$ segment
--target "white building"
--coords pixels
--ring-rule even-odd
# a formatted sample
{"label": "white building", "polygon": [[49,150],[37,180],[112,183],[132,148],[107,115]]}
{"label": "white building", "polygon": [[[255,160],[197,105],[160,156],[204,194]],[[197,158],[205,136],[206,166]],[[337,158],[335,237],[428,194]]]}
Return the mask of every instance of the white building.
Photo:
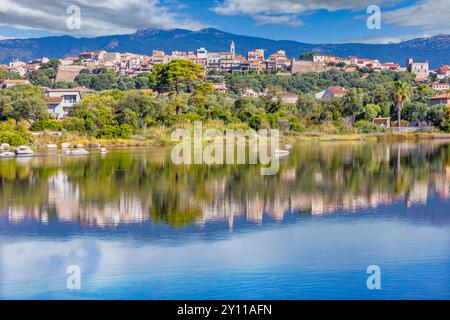
{"label": "white building", "polygon": [[0,83],[0,88],[6,88],[4,89],[10,88],[16,85],[26,85],[31,83],[27,80],[17,79],[19,80],[5,80],[1,82]]}
{"label": "white building", "polygon": [[431,86],[433,90],[437,91],[441,91],[446,92],[450,90],[450,86],[449,83],[442,83],[436,82],[431,85]]}
{"label": "white building", "polygon": [[425,81],[428,79],[429,73],[429,66],[428,61],[419,63],[410,58],[410,59],[407,60],[407,70],[411,73],[415,74],[416,78],[414,79],[417,81]]}
{"label": "white building", "polygon": [[83,88],[73,88],[71,89],[46,89],[46,93],[47,97],[46,99],[47,103],[47,110],[50,115],[54,118],[59,119],[66,117],[70,111],[76,104],[82,100],[82,96],[86,93],[91,93],[95,91]]}
{"label": "white building", "polygon": [[207,57],[208,51],[204,48],[199,48],[198,50],[197,48],[196,54],[197,58],[204,59],[208,58]]}

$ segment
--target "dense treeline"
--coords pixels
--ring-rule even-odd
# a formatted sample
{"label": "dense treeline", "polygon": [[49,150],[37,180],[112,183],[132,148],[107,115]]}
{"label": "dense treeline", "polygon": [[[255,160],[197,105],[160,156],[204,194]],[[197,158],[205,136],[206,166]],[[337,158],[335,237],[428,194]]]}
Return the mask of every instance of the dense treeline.
{"label": "dense treeline", "polygon": [[[385,130],[370,123],[373,118],[382,116],[396,118],[399,109],[403,125],[423,123],[435,126],[445,131],[450,131],[450,110],[443,105],[429,107],[429,97],[437,93],[425,85],[415,87],[411,74],[403,72],[369,72],[365,70],[350,72],[335,70],[319,73],[311,73],[286,76],[270,73],[254,74],[250,73],[225,75],[224,80],[231,91],[226,94],[215,94],[212,84],[205,78],[204,69],[186,60],[176,60],[168,64],[159,66],[150,74],[142,74],[134,78],[119,77],[105,68],[82,72],[76,79],[78,85],[96,88],[101,91],[84,96],[82,102],[75,106],[68,117],[62,121],[52,120],[47,113],[43,89],[34,85],[16,86],[0,91],[0,120],[12,119],[17,125],[26,120],[34,131],[53,130],[63,130],[88,137],[129,139],[135,135],[148,138],[176,126],[186,126],[195,121],[201,121],[218,128],[234,127],[259,129],[264,128],[275,128],[283,131],[329,133],[334,134],[379,131]],[[316,99],[314,93],[336,85],[347,87],[347,93],[344,97],[331,99]],[[285,103],[281,97],[284,92],[298,93],[299,97],[297,104]],[[52,60],[41,70],[49,80],[54,76],[52,71],[57,64]],[[241,94],[248,87],[265,94],[256,98],[242,97]],[[39,79],[29,74],[30,81]],[[15,139],[3,137],[4,142]]]}

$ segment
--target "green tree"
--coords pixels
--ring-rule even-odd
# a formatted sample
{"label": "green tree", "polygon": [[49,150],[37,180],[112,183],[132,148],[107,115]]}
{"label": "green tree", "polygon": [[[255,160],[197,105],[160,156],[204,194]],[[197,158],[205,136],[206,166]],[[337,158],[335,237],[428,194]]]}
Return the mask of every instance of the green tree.
{"label": "green tree", "polygon": [[364,106],[362,111],[360,115],[363,119],[370,121],[374,118],[378,116],[382,112],[382,108],[378,105],[374,104],[368,104]]}
{"label": "green tree", "polygon": [[426,114],[426,117],[429,122],[435,126],[441,128],[441,126],[445,124],[446,121],[450,120],[446,111],[445,105],[441,104],[439,105],[435,105],[429,108]]}
{"label": "green tree", "polygon": [[398,120],[398,126],[400,129],[401,125],[401,112],[404,104],[411,96],[411,87],[407,82],[401,81],[397,81],[394,83],[395,91],[395,97],[397,110]]}
{"label": "green tree", "polygon": [[301,60],[308,61],[312,61],[315,54],[314,52],[307,52],[300,54],[299,59]]}
{"label": "green tree", "polygon": [[117,99],[109,91],[96,94],[89,94],[85,96],[82,101],[75,106],[71,112],[71,116],[78,118],[83,120],[84,132],[95,135],[99,130],[103,129],[106,125],[113,126],[117,124],[114,115],[114,111],[117,105]]}
{"label": "green tree", "polygon": [[346,116],[352,116],[354,123],[356,119],[357,115],[362,113],[364,112],[363,107],[363,102],[359,90],[355,88],[353,88],[344,96],[343,101],[343,114]]}
{"label": "green tree", "polygon": [[[84,72],[80,72],[80,74],[75,78],[75,82],[79,85],[83,87],[92,88],[92,83],[94,76],[94,75]],[[83,71],[87,69],[84,69],[80,71]]]}
{"label": "green tree", "polygon": [[165,91],[175,91],[179,94],[181,90],[190,91],[194,85],[198,83],[205,78],[205,69],[202,67],[188,60],[174,60],[169,63],[164,65],[157,65],[153,72],[153,77],[154,85],[160,92]]}
{"label": "green tree", "polygon": [[155,101],[153,93],[149,90],[132,90],[124,93],[120,96],[116,109],[116,113],[123,119],[128,118],[130,114],[126,115],[120,115],[126,113],[126,110],[130,110],[136,115],[137,119],[137,126],[141,127],[144,126],[145,118],[149,116],[153,118],[157,117],[158,107]]}
{"label": "green tree", "polygon": [[0,91],[0,113],[2,118],[9,118],[13,119],[17,122],[21,120],[36,120],[45,118],[48,116],[47,111],[47,106],[45,100],[44,94],[41,88],[31,85],[17,85],[7,89]]}
{"label": "green tree", "polygon": [[193,94],[196,95],[202,95],[204,96],[215,93],[214,92],[214,88],[210,82],[201,82],[196,85],[193,91]]}
{"label": "green tree", "polygon": [[0,81],[7,80],[13,80],[22,79],[22,77],[16,72],[5,70],[0,70]]}

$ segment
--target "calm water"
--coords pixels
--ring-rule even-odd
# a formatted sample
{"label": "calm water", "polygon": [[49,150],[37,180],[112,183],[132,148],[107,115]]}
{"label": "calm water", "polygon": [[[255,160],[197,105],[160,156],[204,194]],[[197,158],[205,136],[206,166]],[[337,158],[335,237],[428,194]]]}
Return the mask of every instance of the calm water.
{"label": "calm water", "polygon": [[[450,144],[439,142],[392,144],[354,142],[350,143],[309,143],[295,146],[290,156],[282,160],[279,175],[262,178],[258,166],[174,166],[170,160],[170,150],[149,148],[113,150],[104,156],[94,152],[86,157],[45,157],[21,159],[0,159],[0,299],[85,299],[301,299],[318,298],[369,299],[450,298]],[[78,264],[82,270],[81,291],[66,290],[66,267]],[[381,269],[381,290],[367,290],[368,265],[378,265]]]}

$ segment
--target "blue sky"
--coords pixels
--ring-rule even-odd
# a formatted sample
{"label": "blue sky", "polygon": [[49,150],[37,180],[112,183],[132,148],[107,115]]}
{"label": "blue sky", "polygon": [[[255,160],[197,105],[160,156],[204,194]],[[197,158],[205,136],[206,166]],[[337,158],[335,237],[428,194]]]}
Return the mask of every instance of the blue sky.
{"label": "blue sky", "polygon": [[[131,33],[140,28],[183,28],[195,30],[207,27],[213,27],[227,32],[278,39],[287,39],[313,43],[365,42],[374,43],[396,42],[407,39],[445,33],[450,35],[450,0],[275,0],[126,0],[0,0],[0,39],[18,37],[22,38],[55,35],[92,36]],[[368,6],[373,4],[379,5],[381,12],[381,29],[370,30],[365,24],[369,15],[366,11]],[[80,29],[67,28],[67,19],[71,19],[71,5],[80,9]]]}

